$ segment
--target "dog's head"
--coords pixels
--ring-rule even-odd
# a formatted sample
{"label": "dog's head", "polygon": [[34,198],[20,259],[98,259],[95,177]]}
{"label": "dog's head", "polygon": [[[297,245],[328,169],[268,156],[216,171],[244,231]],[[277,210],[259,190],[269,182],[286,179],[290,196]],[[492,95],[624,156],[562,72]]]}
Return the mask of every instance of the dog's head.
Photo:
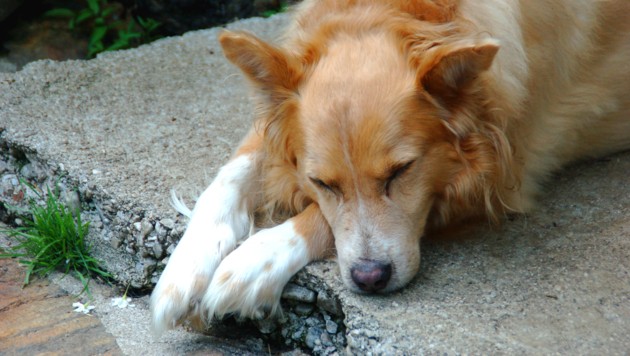
{"label": "dog's head", "polygon": [[294,167],[295,187],[318,205],[334,233],[339,263],[344,282],[351,289],[360,292],[388,292],[404,286],[417,273],[420,262],[420,239],[428,222],[447,218],[449,210],[438,204],[467,204],[460,196],[467,187],[464,177],[484,168],[477,151],[491,148],[475,136],[470,123],[456,121],[456,113],[468,111],[467,104],[475,99],[478,77],[489,68],[499,47],[494,40],[454,41],[448,44],[423,44],[422,50],[399,34],[385,31],[368,31],[358,36],[343,33],[324,39],[314,39],[296,51],[275,47],[249,34],[225,32],[219,37],[226,56],[243,71],[255,86],[269,137],[285,152],[287,164]]}

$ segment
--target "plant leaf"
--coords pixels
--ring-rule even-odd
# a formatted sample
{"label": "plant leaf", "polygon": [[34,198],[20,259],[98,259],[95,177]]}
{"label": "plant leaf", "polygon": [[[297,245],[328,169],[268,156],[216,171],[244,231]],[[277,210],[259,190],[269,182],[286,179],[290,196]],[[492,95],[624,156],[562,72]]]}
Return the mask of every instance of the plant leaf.
{"label": "plant leaf", "polygon": [[62,17],[60,18],[66,17],[70,18],[75,16],[75,11],[72,10],[67,8],[54,8],[45,12],[44,12],[43,16],[46,17]]}
{"label": "plant leaf", "polygon": [[97,14],[101,11],[100,10],[99,0],[87,0],[88,7],[92,12],[93,14]]}
{"label": "plant leaf", "polygon": [[82,10],[81,10],[75,19],[74,23],[77,25],[89,19],[94,17],[94,14],[88,9],[84,9]]}
{"label": "plant leaf", "polygon": [[102,42],[102,40],[105,36],[107,32],[107,27],[105,26],[97,26],[99,27],[95,27],[91,34],[89,42],[90,45],[95,45],[100,43],[100,47],[102,48],[103,47]]}

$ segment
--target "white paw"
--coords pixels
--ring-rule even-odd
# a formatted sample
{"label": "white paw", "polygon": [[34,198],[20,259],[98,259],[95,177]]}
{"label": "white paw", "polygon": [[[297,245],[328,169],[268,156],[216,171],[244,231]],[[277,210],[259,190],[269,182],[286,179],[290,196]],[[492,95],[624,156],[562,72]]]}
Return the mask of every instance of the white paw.
{"label": "white paw", "polygon": [[263,230],[251,237],[223,260],[216,271],[208,289],[202,301],[202,308],[210,319],[214,317],[221,318],[228,314],[234,314],[240,317],[258,319],[267,315],[272,315],[278,312],[281,293],[289,279],[309,261],[307,246],[302,237],[296,234],[292,223],[287,222],[272,229]]}
{"label": "white paw", "polygon": [[[215,180],[199,198],[191,217],[187,230],[173,253],[151,297],[151,307],[154,333],[159,336],[165,330],[173,327],[184,318],[200,315],[199,305],[217,268],[224,257],[234,250],[238,241],[247,235],[250,220],[240,190],[244,183],[248,178],[251,167],[251,159],[246,156],[240,156],[223,167]],[[175,206],[181,208],[181,203],[174,199]]]}
{"label": "white paw", "polygon": [[234,249],[236,245],[236,240],[230,227],[226,225],[216,226],[209,231],[199,231],[189,228],[172,255],[151,297],[151,306],[154,332],[159,335],[166,330],[173,327],[189,315],[199,314],[199,304],[216,270],[224,256]]}

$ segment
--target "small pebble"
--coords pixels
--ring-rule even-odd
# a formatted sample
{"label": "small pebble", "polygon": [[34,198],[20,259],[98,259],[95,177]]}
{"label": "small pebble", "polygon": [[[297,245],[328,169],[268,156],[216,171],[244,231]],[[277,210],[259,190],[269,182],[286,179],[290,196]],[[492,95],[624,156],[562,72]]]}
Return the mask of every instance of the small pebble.
{"label": "small pebble", "polygon": [[305,342],[308,347],[312,349],[316,346],[316,345],[321,344],[320,337],[322,333],[322,330],[316,327],[310,327],[307,332],[305,339]]}
{"label": "small pebble", "polygon": [[326,311],[334,315],[341,316],[342,314],[342,308],[339,302],[336,298],[331,297],[326,293],[320,292],[317,296],[317,306]]}
{"label": "small pebble", "polygon": [[155,223],[155,227],[154,228],[157,233],[157,234],[160,239],[160,241],[163,241],[167,234],[167,230],[163,228],[161,223],[159,221]]}
{"label": "small pebble", "polygon": [[117,248],[119,248],[121,246],[122,242],[119,238],[115,237],[111,239],[111,243],[112,247]]}
{"label": "small pebble", "polygon": [[296,314],[302,316],[306,316],[310,315],[313,311],[315,307],[311,304],[298,303],[293,309]]}
{"label": "small pebble", "polygon": [[316,293],[309,289],[292,283],[288,283],[284,289],[282,294],[282,298],[286,299],[293,300],[305,303],[315,303],[316,299]]}
{"label": "small pebble", "polygon": [[160,223],[165,227],[169,229],[173,229],[175,225],[175,224],[174,220],[170,219],[166,218],[168,219],[164,219],[160,220]]}
{"label": "small pebble", "polygon": [[260,332],[264,334],[270,334],[276,330],[277,329],[277,325],[274,320],[270,319],[262,319],[260,320],[256,320],[255,323]]}
{"label": "small pebble", "polygon": [[336,334],[338,329],[338,325],[334,322],[331,320],[327,320],[326,323],[326,331],[330,334]]}
{"label": "small pebble", "polygon": [[300,327],[296,331],[295,330],[291,336],[292,339],[297,341],[301,340],[302,336],[304,333],[304,327]]}
{"label": "small pebble", "polygon": [[141,226],[141,234],[144,238],[145,237],[150,234],[153,230],[153,225],[148,221],[142,221]]}
{"label": "small pebble", "polygon": [[158,259],[161,258],[164,252],[164,250],[162,246],[160,244],[156,243],[157,244],[154,244],[152,248],[153,252],[153,256]]}
{"label": "small pebble", "polygon": [[80,210],[81,205],[80,200],[79,193],[73,190],[65,190],[64,192],[66,205],[73,213]]}
{"label": "small pebble", "polygon": [[323,345],[326,346],[331,346],[333,345],[329,335],[326,333],[322,333],[320,336],[320,340]]}

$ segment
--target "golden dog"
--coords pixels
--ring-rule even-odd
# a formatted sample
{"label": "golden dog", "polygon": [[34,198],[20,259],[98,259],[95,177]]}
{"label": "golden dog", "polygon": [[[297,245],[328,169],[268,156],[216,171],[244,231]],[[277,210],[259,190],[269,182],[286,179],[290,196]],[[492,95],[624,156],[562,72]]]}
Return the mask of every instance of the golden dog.
{"label": "golden dog", "polygon": [[[219,39],[227,58],[242,70],[253,86],[258,110],[254,127],[230,161],[198,200],[187,229],[152,295],[153,324],[158,333],[188,316],[221,317],[229,312],[255,318],[278,308],[280,295],[288,279],[309,262],[337,252],[341,276],[348,288],[357,292],[386,293],[402,287],[417,274],[420,258],[420,239],[425,231],[481,215],[497,221],[503,214],[530,210],[541,183],[556,169],[578,159],[599,156],[630,148],[630,2],[626,0],[307,0],[296,7],[282,46],[269,44],[245,32],[224,32]],[[269,227],[248,236],[254,220]]]}

